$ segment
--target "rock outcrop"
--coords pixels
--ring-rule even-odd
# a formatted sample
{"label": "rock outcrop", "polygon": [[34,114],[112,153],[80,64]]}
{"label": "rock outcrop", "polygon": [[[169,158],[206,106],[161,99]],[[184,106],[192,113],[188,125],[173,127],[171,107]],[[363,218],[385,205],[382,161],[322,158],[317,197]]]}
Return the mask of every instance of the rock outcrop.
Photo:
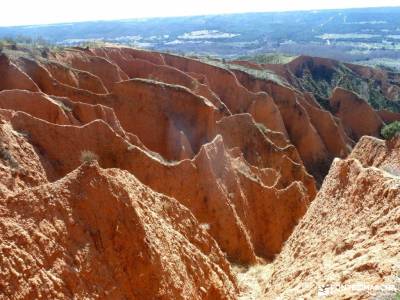
{"label": "rock outcrop", "polygon": [[[382,168],[364,166],[354,157],[365,160],[364,154],[356,150],[348,160],[335,160],[321,189],[302,220],[296,228],[273,265],[273,272],[265,293],[265,298],[281,297],[289,299],[300,298],[315,298],[320,295],[333,299],[367,299],[371,297],[393,297],[400,282],[397,276],[400,268],[398,246],[400,242],[400,214],[399,210],[400,200],[400,184],[399,173],[395,174],[379,163],[383,157],[377,157],[375,162],[365,161],[365,165],[374,165]],[[383,159],[387,163],[398,156],[399,146],[398,141],[393,148],[386,148],[383,143],[371,138],[363,138],[356,147],[364,148],[365,152],[372,156],[383,151],[393,156]]]}
{"label": "rock outcrop", "polygon": [[2,201],[9,195],[47,182],[44,169],[39,157],[36,153],[34,147],[26,139],[25,132],[21,131],[22,132],[15,131],[7,120],[11,117],[12,112],[0,109],[0,200]]}
{"label": "rock outcrop", "polygon": [[22,71],[12,62],[10,60],[5,54],[0,54],[0,76],[1,74],[0,90],[15,89],[23,89],[33,91],[39,91],[38,87],[31,79],[27,74]]}
{"label": "rock outcrop", "polygon": [[[103,121],[98,120],[81,127],[51,124],[23,113],[15,113],[10,120],[14,130],[25,130],[31,142],[39,149],[38,153],[44,165],[48,180],[53,181],[63,177],[80,165],[81,153],[87,150],[95,153],[101,166],[107,168],[117,168],[129,171],[145,184],[155,190],[175,198],[191,210],[201,223],[208,224],[210,233],[218,242],[231,260],[242,262],[256,262],[256,256],[270,257],[279,252],[284,241],[305,211],[316,192],[314,181],[301,165],[291,160],[298,158],[294,147],[280,148],[274,145],[260,132],[254,137],[248,135],[248,143],[255,145],[256,154],[244,153],[244,157],[236,157],[225,148],[222,136],[227,137],[227,147],[235,149],[252,145],[240,145],[237,141],[238,136],[222,128],[221,133],[212,143],[204,145],[197,156],[192,161],[186,160],[171,164],[156,156],[151,156],[142,149],[125,140]],[[275,210],[281,207],[282,215],[285,211],[294,217],[283,218],[270,212],[268,208],[255,208],[263,202],[269,203]],[[258,191],[259,202],[254,200],[255,195],[247,196],[256,187]],[[259,236],[265,236],[262,246],[254,248]],[[279,220],[280,227],[261,228]],[[258,216],[247,217],[256,211],[260,211]],[[249,227],[249,219],[257,224]],[[258,152],[265,152],[260,161]],[[259,168],[248,163],[258,164]],[[230,126],[224,122],[221,126]],[[63,143],[63,148],[57,147]],[[271,244],[273,239],[278,240]]]}
{"label": "rock outcrop", "polygon": [[99,77],[92,74],[92,73],[85,71],[68,67],[60,63],[47,61],[42,61],[42,66],[47,70],[48,70],[52,77],[61,83],[67,85],[80,89],[87,90],[99,94],[103,94],[107,92],[106,88],[105,88],[103,83]]}
{"label": "rock outcrop", "polygon": [[400,94],[400,74],[379,68],[375,68],[336,61],[328,58],[313,57],[301,55],[284,64],[261,64],[261,71],[273,71],[291,85],[302,91],[306,91],[314,93],[321,103],[326,103],[335,88],[339,87],[352,90],[363,97],[375,109],[393,109],[399,112],[400,108],[398,101]]}
{"label": "rock outcrop", "polygon": [[61,52],[56,52],[51,55],[56,61],[67,64],[73,68],[85,71],[90,73],[100,78],[105,87],[110,90],[114,83],[117,82],[128,79],[128,76],[115,64],[104,58],[97,56],[93,56],[86,52],[77,49],[73,50]]}
{"label": "rock outcrop", "polygon": [[[327,60],[297,60],[286,66],[270,66],[240,61],[229,63],[114,46],[95,48],[73,48],[47,52],[40,57],[28,51],[6,52],[0,56],[0,267],[0,299],[56,298],[128,299],[237,299],[241,293],[237,280],[230,268],[231,264],[248,266],[273,260],[274,272],[263,296],[314,297],[319,285],[366,280],[370,285],[385,281],[393,273],[389,266],[397,257],[398,233],[390,230],[398,227],[398,198],[399,140],[384,142],[378,139],[380,127],[398,115],[384,111],[375,111],[367,102],[346,90],[336,89],[329,104],[303,89],[300,71],[305,68],[329,70],[338,66]],[[365,69],[356,69],[364,77],[385,79],[377,73],[365,74]],[[335,160],[327,178],[329,167],[334,158],[346,159],[356,141],[359,141],[347,160]],[[354,276],[346,270],[354,270]]]}
{"label": "rock outcrop", "polygon": [[400,138],[396,137],[388,141],[384,141],[373,137],[365,136],[360,141],[356,146],[349,157],[359,160],[365,168],[370,166],[377,167],[396,176],[400,176]]}
{"label": "rock outcrop", "polygon": [[150,80],[138,79],[133,79],[117,83],[113,87],[113,92],[108,100],[109,104],[114,110],[124,129],[129,132],[138,136],[143,143],[150,149],[160,154],[165,158],[169,160],[179,160],[180,146],[178,137],[181,131],[187,138],[190,143],[191,147],[196,154],[199,150],[201,145],[211,140],[214,134],[213,130],[215,122],[222,116],[214,105],[206,98],[195,95],[188,89],[181,86],[175,86]]}
{"label": "rock outcrop", "polygon": [[367,135],[378,137],[380,136],[380,129],[384,124],[377,112],[375,112],[367,102],[351,91],[340,88],[336,88],[333,92],[330,100],[330,104],[334,113],[341,121],[347,133],[353,140],[358,141],[362,136]]}
{"label": "rock outcrop", "polygon": [[1,268],[0,284],[2,296],[15,299],[51,298],[56,299],[66,298],[119,299],[235,299],[237,288],[227,262],[215,242],[197,222],[190,211],[171,198],[156,193],[142,184],[128,172],[114,169],[104,170],[94,163],[84,165],[58,182],[23,191],[0,202]]}
{"label": "rock outcrop", "polygon": [[[328,170],[330,162],[335,155],[340,154],[344,155],[348,152],[345,142],[341,136],[341,131],[328,112],[324,120],[320,120],[324,115],[316,115],[317,108],[311,106],[301,93],[288,86],[283,85],[275,82],[258,79],[245,72],[236,70],[235,73],[242,84],[252,91],[263,91],[268,93],[273,99],[280,112],[290,140],[296,147],[309,172],[315,176],[320,183]],[[327,136],[329,132],[342,139],[336,139],[334,142]],[[332,152],[328,153],[328,147]],[[316,128],[322,133],[321,136]]]}

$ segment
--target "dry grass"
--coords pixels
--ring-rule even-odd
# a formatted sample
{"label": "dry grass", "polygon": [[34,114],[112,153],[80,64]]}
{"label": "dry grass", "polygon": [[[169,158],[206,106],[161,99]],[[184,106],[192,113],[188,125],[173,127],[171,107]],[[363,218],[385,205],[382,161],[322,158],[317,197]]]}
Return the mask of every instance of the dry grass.
{"label": "dry grass", "polygon": [[81,153],[80,159],[81,163],[89,163],[100,160],[99,159],[99,156],[93,152],[88,150],[83,150]]}

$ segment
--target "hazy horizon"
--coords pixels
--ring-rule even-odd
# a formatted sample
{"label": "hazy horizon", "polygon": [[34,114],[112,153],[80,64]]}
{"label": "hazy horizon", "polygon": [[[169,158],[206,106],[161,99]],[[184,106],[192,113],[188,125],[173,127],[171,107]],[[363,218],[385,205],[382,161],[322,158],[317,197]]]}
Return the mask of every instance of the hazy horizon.
{"label": "hazy horizon", "polygon": [[8,12],[0,20],[0,26],[4,27],[9,26],[18,26],[41,25],[90,21],[134,19],[149,18],[223,14],[259,12],[276,12],[308,10],[343,9],[356,8],[387,7],[400,6],[399,0],[384,0],[380,1],[372,0],[364,0],[366,1],[354,0],[320,1],[317,3],[314,1],[303,1],[300,3],[293,3],[287,0],[281,0],[274,3],[267,3],[262,0],[249,0],[245,2],[238,0],[229,1],[225,0],[214,1],[210,0],[196,1],[187,1],[183,2],[176,0],[172,0],[167,2],[155,1],[147,1],[135,6],[135,2],[124,0],[114,0],[112,6],[101,4],[91,1],[86,1],[70,0],[67,5],[61,6],[53,1],[47,0],[37,1],[16,0],[2,5],[3,11]]}

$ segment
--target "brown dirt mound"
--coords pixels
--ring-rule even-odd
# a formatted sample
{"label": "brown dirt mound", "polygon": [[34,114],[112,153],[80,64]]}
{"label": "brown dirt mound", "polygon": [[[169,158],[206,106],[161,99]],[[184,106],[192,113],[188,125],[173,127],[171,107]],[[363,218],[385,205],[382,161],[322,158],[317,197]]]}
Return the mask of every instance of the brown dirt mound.
{"label": "brown dirt mound", "polygon": [[133,175],[117,169],[102,170],[95,164],[85,164],[58,182],[30,189],[8,198],[0,203],[0,250],[2,258],[0,283],[3,296],[14,299],[31,299],[40,297],[56,299],[67,298],[140,299],[234,299],[237,289],[228,264],[214,240],[201,228],[192,214],[175,200],[154,192],[142,184]]}
{"label": "brown dirt mound", "polygon": [[138,136],[143,143],[150,149],[160,154],[167,159],[172,160],[179,160],[181,150],[179,142],[176,138],[182,132],[187,138],[190,143],[194,153],[198,152],[202,144],[206,143],[213,138],[214,134],[215,123],[222,115],[208,99],[196,95],[186,88],[149,80],[137,79],[133,79],[115,84],[113,88],[113,93],[110,97],[109,104],[114,110],[124,129],[129,132]]}
{"label": "brown dirt mound", "polygon": [[362,136],[367,135],[378,137],[380,136],[380,129],[384,124],[382,120],[379,116],[367,102],[356,94],[348,90],[341,88],[335,88],[330,99],[330,104],[335,114],[341,121],[347,133],[353,140],[358,141]]}
{"label": "brown dirt mound", "polygon": [[41,64],[51,73],[52,77],[61,83],[77,88],[90,91],[94,93],[103,94],[107,92],[107,91],[99,77],[96,76],[89,72],[84,71],[72,68],[62,64],[54,62],[46,61]]}
{"label": "brown dirt mound", "polygon": [[[261,80],[241,71],[235,71],[235,73],[242,84],[254,92],[263,91],[267,93],[271,96],[279,110],[291,143],[295,145],[307,169],[320,183],[328,170],[330,162],[335,155],[337,151],[346,153],[344,146],[339,139],[335,145],[328,136],[328,133],[334,133],[335,136],[340,136],[339,128],[332,118],[328,117],[329,113],[326,112],[325,120],[321,120],[320,116],[316,116],[315,108],[311,106],[301,93],[289,87],[271,81]],[[328,148],[332,150],[332,153],[328,152]],[[303,105],[307,106],[306,110]],[[320,131],[319,133],[316,128]]]}
{"label": "brown dirt mound", "polygon": [[114,83],[117,82],[128,79],[128,77],[118,66],[106,59],[102,57],[94,56],[89,53],[77,49],[60,52],[57,52],[52,55],[56,61],[64,63],[76,69],[86,71],[96,76],[101,79],[105,87],[110,90]]}
{"label": "brown dirt mound", "polygon": [[0,54],[0,79],[1,77],[0,86],[0,90],[17,89],[24,89],[32,91],[39,91],[38,87],[27,74],[22,71],[13,63],[9,59],[5,54]]}
{"label": "brown dirt mound", "polygon": [[51,123],[62,125],[83,125],[91,122],[95,120],[102,120],[112,127],[117,133],[129,140],[128,134],[122,128],[113,110],[109,107],[102,105],[94,105],[78,102],[72,102],[67,98],[51,96],[40,92],[32,92],[24,90],[8,90],[0,92],[0,109],[4,109],[24,112],[33,116]]}
{"label": "brown dirt mound", "polygon": [[[174,85],[180,85],[188,88],[198,95],[206,98],[212,102],[219,110],[227,114],[231,114],[229,110],[226,106],[213,91],[211,91],[209,87],[192,76],[177,69],[163,64],[163,62],[156,60],[159,64],[154,63],[152,59],[145,55],[139,55],[139,52],[135,52],[136,57],[143,57],[147,59],[133,58],[129,55],[128,49],[108,48],[100,52],[98,48],[94,50],[97,55],[107,58],[116,64],[131,78],[142,78],[155,80]],[[128,51],[128,54],[124,53]]]}

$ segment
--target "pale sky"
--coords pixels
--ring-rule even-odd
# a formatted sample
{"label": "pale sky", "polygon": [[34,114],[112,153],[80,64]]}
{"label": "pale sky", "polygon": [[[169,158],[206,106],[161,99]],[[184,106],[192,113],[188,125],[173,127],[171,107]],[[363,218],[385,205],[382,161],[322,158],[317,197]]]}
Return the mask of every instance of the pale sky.
{"label": "pale sky", "polygon": [[400,6],[400,0],[277,0],[165,0],[161,1],[147,0],[136,1],[132,0],[63,0],[7,0],[1,2],[1,9],[0,26],[44,24],[93,20],[105,20],[170,16],[177,16],[211,14],[272,11],[305,10],[336,8],[365,7],[392,6]]}

